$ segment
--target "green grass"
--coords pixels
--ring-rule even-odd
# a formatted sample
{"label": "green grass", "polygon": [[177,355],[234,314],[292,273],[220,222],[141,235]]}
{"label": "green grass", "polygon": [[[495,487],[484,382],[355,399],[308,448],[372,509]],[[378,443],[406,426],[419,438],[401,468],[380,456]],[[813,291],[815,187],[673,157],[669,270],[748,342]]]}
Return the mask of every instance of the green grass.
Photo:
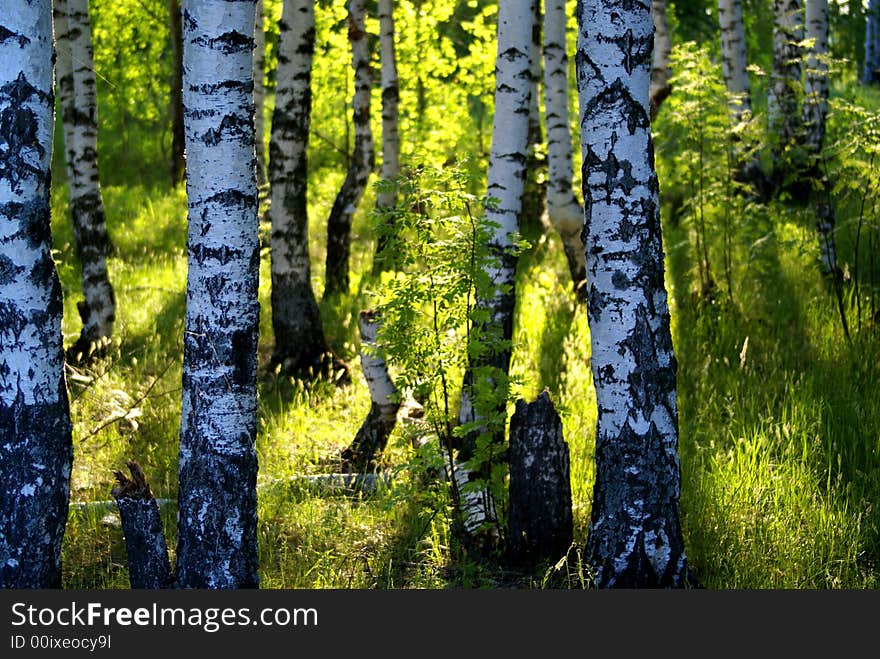
{"label": "green grass", "polygon": [[[847,344],[830,287],[818,271],[818,249],[809,210],[774,205],[745,208],[733,241],[732,301],[721,292],[711,301],[694,295],[690,227],[663,204],[664,236],[678,378],[682,483],[681,510],[688,560],[701,584],[709,588],[877,588],[880,549],[880,396],[880,346],[869,318]],[[570,452],[576,550],[555,569],[519,576],[461,559],[451,548],[448,495],[442,484],[421,478],[420,460],[399,427],[392,435],[385,459],[395,475],[391,485],[369,496],[345,495],[308,488],[293,477],[327,470],[356,433],[370,405],[358,359],[357,313],[371,305],[369,272],[374,244],[365,211],[376,202],[369,190],[353,225],[351,294],[320,302],[328,340],[352,368],[353,383],[344,389],[325,381],[310,384],[271,373],[267,367],[272,346],[268,248],[262,249],[258,451],[260,577],[263,588],[583,587],[590,582],[578,557],[589,527],[593,471],[593,436],[596,414],[590,363],[590,337],[585,310],[574,301],[559,238],[551,233],[529,236],[533,244],[520,261],[512,372],[522,380],[521,396],[531,399],[546,387],[560,412]],[[117,250],[108,263],[118,302],[116,337],[107,357],[86,370],[68,370],[75,452],[71,511],[63,548],[65,588],[128,588],[124,541],[113,508],[83,508],[75,504],[109,499],[115,471],[133,458],[143,465],[157,498],[176,498],[186,264],[186,199],[184,187],[174,190],[159,184],[104,187],[109,229]],[[67,345],[78,335],[79,270],[67,214],[67,190],[60,176],[53,193],[53,235],[65,299],[63,331]],[[326,215],[343,175],[340,171],[313,171],[309,202],[313,287],[320,301],[323,288]],[[852,252],[854,223],[842,216],[838,244],[843,263]],[[713,267],[721,284],[718,227],[723,208],[713,206]],[[174,505],[163,511],[171,551],[176,543]],[[846,301],[850,322],[855,314],[850,285]]]}

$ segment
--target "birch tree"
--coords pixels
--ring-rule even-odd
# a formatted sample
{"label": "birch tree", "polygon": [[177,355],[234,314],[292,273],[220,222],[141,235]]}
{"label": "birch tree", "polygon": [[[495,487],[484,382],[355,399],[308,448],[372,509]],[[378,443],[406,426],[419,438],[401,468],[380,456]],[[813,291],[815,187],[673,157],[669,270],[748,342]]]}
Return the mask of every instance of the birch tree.
{"label": "birch tree", "polygon": [[654,29],[654,46],[649,93],[650,109],[650,114],[652,122],[656,116],[660,106],[671,92],[670,80],[670,62],[671,44],[667,22],[665,0],[652,0],[652,14]]}
{"label": "birch tree", "polygon": [[172,69],[170,81],[169,113],[171,120],[171,148],[170,169],[171,183],[175,187],[184,180],[185,170],[183,105],[182,96],[183,89],[182,72],[182,49],[181,0],[168,0],[169,23]]}
{"label": "birch tree", "polygon": [[583,209],[573,192],[572,175],[573,170],[572,141],[569,118],[568,75],[568,58],[566,44],[566,23],[565,0],[545,0],[543,42],[544,70],[545,118],[547,137],[548,161],[547,200],[548,215],[561,240],[576,293],[579,299],[586,300],[584,246],[580,238],[583,225]]}
{"label": "birch tree", "polygon": [[254,36],[255,44],[253,62],[254,94],[254,106],[255,145],[257,168],[257,178],[259,186],[267,182],[266,157],[264,144],[265,128],[264,120],[265,90],[265,57],[266,51],[263,0],[257,0],[256,5]]}
{"label": "birch tree", "polygon": [[805,82],[802,120],[803,130],[803,145],[812,162],[811,173],[816,183],[815,204],[821,261],[824,271],[828,274],[834,274],[837,270],[834,235],[835,221],[834,211],[830,201],[830,185],[819,164],[825,133],[829,91],[828,68],[828,0],[806,0],[805,15],[806,42],[810,43],[805,60]]}
{"label": "birch tree", "polygon": [[866,23],[864,53],[864,63],[861,77],[863,84],[876,84],[879,80],[877,73],[880,68],[880,0],[868,0],[866,11]]}
{"label": "birch tree", "polygon": [[[497,40],[495,107],[486,196],[498,200],[497,205],[486,207],[487,221],[496,225],[489,243],[489,252],[498,264],[487,272],[494,294],[490,297],[477,297],[475,307],[485,310],[488,319],[479,332],[484,336],[497,336],[502,342],[509,342],[513,335],[516,258],[513,254],[514,238],[518,230],[518,219],[521,211],[527,146],[530,95],[533,0],[502,0],[499,6]],[[460,424],[485,422],[485,412],[479,414],[474,399],[476,369],[482,366],[492,366],[506,376],[509,371],[511,354],[508,346],[477,359],[470,359],[462,390],[459,417]],[[496,522],[494,505],[488,490],[479,488],[463,494],[462,501],[464,533],[475,535],[485,523]],[[467,481],[487,476],[466,468],[464,464],[475,456],[477,432],[470,432],[461,439],[458,447],[457,462],[453,467],[453,477],[460,490]]]}
{"label": "birch tree", "polygon": [[654,166],[649,111],[649,91],[653,29],[650,5],[603,0],[580,0],[578,11],[577,77],[579,94],[585,213],[584,241],[589,285],[588,314],[591,338],[591,362],[597,399],[596,464],[588,552],[598,587],[684,586],[686,578],[686,563],[678,509],[680,488],[676,394],[676,373],[665,284],[659,208],[659,188]]}
{"label": "birch tree", "polygon": [[804,21],[802,0],[774,0],[773,64],[767,102],[768,119],[770,130],[775,136],[774,160],[778,161],[783,150],[796,139],[799,123],[798,98],[802,75],[801,58],[801,43],[804,37]]}
{"label": "birch tree", "polygon": [[519,224],[520,231],[531,235],[540,224],[544,211],[547,188],[546,177],[543,172],[545,165],[544,157],[541,152],[544,144],[540,97],[540,84],[542,77],[542,13],[540,0],[536,0],[533,5],[529,109],[529,118],[526,157],[525,179],[521,214]]}
{"label": "birch tree", "polygon": [[287,0],[284,4],[280,25],[276,96],[272,124],[269,172],[271,201],[269,213],[272,228],[270,242],[272,287],[271,292],[272,320],[275,342],[272,363],[280,365],[288,373],[302,376],[326,374],[334,365],[344,369],[344,365],[332,354],[325,337],[319,308],[311,284],[307,197],[307,154],[311,108],[311,74],[315,35],[314,0]]}
{"label": "birch tree", "polygon": [[54,121],[52,8],[50,0],[20,0],[5,5],[0,17],[0,439],[0,588],[61,588],[61,546],[67,519],[73,454],[61,330],[62,293],[53,258],[50,225],[50,170]]}
{"label": "birch tree", "polygon": [[354,127],[354,146],[350,165],[341,188],[335,199],[328,218],[327,238],[325,298],[340,293],[347,293],[349,289],[349,267],[351,240],[351,228],[353,216],[365,191],[367,182],[374,164],[374,153],[370,120],[371,75],[369,62],[370,56],[366,37],[364,0],[348,0],[348,31],[352,52],[352,64],[354,71],[353,119]]}
{"label": "birch tree", "polygon": [[70,193],[70,208],[75,242],[80,261],[83,298],[77,305],[82,322],[81,335],[68,351],[68,358],[74,362],[85,361],[101,343],[112,335],[116,309],[115,294],[109,278],[107,259],[113,247],[106,226],[105,214],[99,179],[97,132],[97,101],[88,0],[56,0],[54,15],[56,22],[57,77],[62,109],[62,119]]}
{"label": "birch tree", "polygon": [[722,72],[728,94],[731,124],[736,125],[751,114],[751,97],[750,82],[747,69],[748,61],[743,19],[742,0],[719,0],[719,18]]}
{"label": "birch tree", "polygon": [[183,0],[183,91],[187,164],[188,226],[188,273],[179,464],[177,582],[179,588],[240,588],[257,586],[256,407],[257,401],[256,374],[259,309],[258,296],[259,252],[253,116],[253,61],[255,0]]}
{"label": "birch tree", "polygon": [[[382,156],[381,177],[387,182],[396,179],[400,172],[399,103],[399,90],[395,46],[395,31],[393,11],[393,0],[378,0],[378,14],[380,29],[380,40],[382,119]],[[376,204],[378,209],[393,209],[397,204],[397,190],[394,185],[378,192]],[[381,232],[377,240],[376,255],[373,269],[376,274],[384,268],[389,255],[385,253],[388,238]],[[385,229],[393,232],[393,226]]]}

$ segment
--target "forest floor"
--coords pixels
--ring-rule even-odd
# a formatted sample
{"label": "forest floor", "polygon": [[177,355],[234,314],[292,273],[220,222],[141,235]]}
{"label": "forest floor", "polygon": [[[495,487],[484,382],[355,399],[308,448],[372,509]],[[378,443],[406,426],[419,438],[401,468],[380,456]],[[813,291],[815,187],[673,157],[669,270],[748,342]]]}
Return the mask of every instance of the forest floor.
{"label": "forest floor", "polygon": [[[837,249],[848,277],[843,301],[852,338],[846,341],[830,283],[820,272],[814,218],[810,207],[778,203],[746,205],[725,249],[712,251],[716,288],[707,295],[695,293],[694,223],[676,209],[665,191],[662,139],[657,139],[668,286],[677,361],[682,485],[681,512],[688,561],[701,586],[708,588],[876,588],[880,583],[880,347],[874,309],[857,307],[851,261],[857,234],[853,222],[839,222]],[[376,204],[372,188],[363,200],[353,228],[351,294],[319,302],[329,342],[351,368],[351,385],[295,380],[268,370],[272,344],[267,223],[262,222],[261,316],[258,449],[260,580],[262,588],[311,588],[590,587],[589,572],[580,559],[589,524],[596,408],[589,361],[590,339],[585,308],[576,303],[559,238],[536,223],[524,233],[533,245],[520,258],[512,372],[520,378],[520,397],[531,400],[546,387],[560,413],[570,452],[575,542],[568,556],[528,574],[515,574],[454,555],[450,535],[448,497],[444,483],[426,480],[428,455],[417,454],[397,424],[383,459],[390,482],[373,493],[349,493],[315,487],[297,477],[337,470],[339,454],[350,443],[369,409],[369,394],[359,366],[358,313],[374,304],[377,281],[368,275],[375,243],[364,210]],[[186,198],[184,186],[109,184],[103,187],[109,230],[116,249],[108,264],[118,303],[116,335],[106,357],[86,369],[68,369],[75,451],[70,514],[63,548],[64,588],[128,588],[125,546],[114,505],[94,504],[109,501],[115,472],[132,459],[141,463],[162,506],[169,547],[174,548],[186,268]],[[65,295],[63,332],[67,346],[78,336],[79,267],[67,214],[67,187],[58,175],[52,197],[55,256]],[[309,183],[314,293],[321,299],[327,211],[341,181],[341,172],[315,171]]]}
{"label": "forest floor", "polygon": [[[731,301],[721,291],[708,300],[691,292],[688,228],[668,220],[672,213],[664,207],[668,274],[679,387],[682,516],[688,560],[701,585],[710,588],[876,588],[880,553],[880,402],[876,385],[880,369],[876,337],[865,331],[848,344],[815,258],[815,237],[806,211],[762,214],[737,244]],[[258,455],[260,574],[262,588],[589,587],[589,575],[578,559],[589,525],[595,412],[585,308],[576,304],[558,237],[539,230],[520,262],[513,371],[522,378],[521,396],[530,400],[547,386],[560,412],[570,453],[576,543],[566,560],[528,575],[512,575],[451,557],[447,497],[443,484],[424,485],[414,451],[397,428],[384,458],[392,480],[372,495],[318,489],[294,477],[334,470],[340,451],[349,444],[369,409],[369,396],[358,362],[357,313],[371,304],[370,281],[356,274],[367,271],[374,245],[363,217],[354,226],[352,294],[320,303],[330,342],[351,367],[352,384],[342,387],[326,380],[310,384],[266,371],[272,344],[267,247],[262,253]],[[157,498],[172,500],[163,509],[169,545],[174,549],[176,476],[186,269],[186,200],[184,190],[106,186],[103,193],[116,252],[109,264],[118,302],[117,336],[107,357],[86,370],[68,370],[75,449],[71,510],[63,551],[65,588],[128,588],[125,547],[114,506],[82,505],[110,499],[114,471],[133,458],[144,467]],[[65,343],[76,338],[79,274],[69,223],[56,219],[53,232],[65,299]],[[320,300],[322,286],[321,212],[339,182],[330,177],[312,195],[314,286]],[[59,185],[53,197],[54,218],[66,216],[66,188]]]}

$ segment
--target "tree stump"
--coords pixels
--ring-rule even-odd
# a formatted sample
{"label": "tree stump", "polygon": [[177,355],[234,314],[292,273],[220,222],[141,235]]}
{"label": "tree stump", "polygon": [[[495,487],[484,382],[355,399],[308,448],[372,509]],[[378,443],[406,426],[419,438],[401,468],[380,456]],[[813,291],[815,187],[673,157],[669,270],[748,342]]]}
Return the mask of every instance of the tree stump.
{"label": "tree stump", "polygon": [[533,403],[518,400],[510,425],[509,469],[509,508],[507,553],[510,564],[535,566],[547,560],[554,561],[566,554],[573,540],[573,524],[568,447],[563,438],[562,424],[546,388]]}
{"label": "tree stump", "polygon": [[132,589],[166,589],[172,586],[171,568],[157,500],[153,496],[142,469],[135,461],[128,461],[128,468],[133,478],[129,479],[119,471],[113,472],[119,484],[110,491],[116,500],[119,508],[128,558],[130,585]]}

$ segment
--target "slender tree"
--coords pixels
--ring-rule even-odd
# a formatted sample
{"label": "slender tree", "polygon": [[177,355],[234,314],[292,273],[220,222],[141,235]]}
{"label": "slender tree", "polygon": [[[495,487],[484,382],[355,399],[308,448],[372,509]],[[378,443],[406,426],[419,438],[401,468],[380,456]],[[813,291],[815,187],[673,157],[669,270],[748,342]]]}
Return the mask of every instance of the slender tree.
{"label": "slender tree", "polygon": [[545,158],[543,153],[544,133],[542,125],[540,87],[543,72],[542,57],[542,12],[540,0],[533,3],[532,36],[530,82],[528,138],[526,156],[525,180],[519,226],[521,232],[527,235],[533,235],[541,223],[547,195],[546,166]]}
{"label": "slender tree", "polygon": [[591,362],[597,398],[596,463],[588,552],[599,587],[684,586],[686,579],[686,563],[679,514],[680,475],[677,445],[676,369],[665,286],[657,178],[654,167],[649,105],[649,90],[653,28],[650,5],[609,0],[579,0],[578,13],[577,79],[580,99],[585,215],[585,248],[589,286],[588,315],[591,337]]}
{"label": "slender tree", "polygon": [[183,43],[181,17],[181,0],[168,0],[169,24],[169,29],[172,60],[172,71],[170,81],[169,112],[171,123],[171,132],[172,142],[170,164],[171,183],[175,187],[184,180],[185,170],[184,135],[184,123],[183,110],[182,49]]}
{"label": "slender tree", "polygon": [[802,138],[804,147],[812,162],[810,174],[815,182],[814,194],[821,262],[826,274],[837,274],[836,251],[834,236],[835,220],[831,197],[830,184],[820,162],[825,133],[829,91],[828,70],[828,0],[806,0],[805,15],[805,27],[806,39],[810,44],[805,61],[805,80],[802,122],[803,127]]}
{"label": "slender tree", "polygon": [[254,90],[254,99],[255,109],[254,113],[255,139],[258,184],[262,185],[267,182],[266,157],[264,144],[265,130],[264,117],[265,93],[265,58],[266,52],[264,18],[264,7],[263,0],[257,0],[254,36],[255,45],[253,62]]}
{"label": "slender tree", "polygon": [[654,46],[649,95],[651,116],[652,122],[655,118],[660,106],[672,91],[669,81],[671,75],[670,64],[671,42],[667,23],[666,8],[666,0],[652,0],[652,15],[654,27]]}
{"label": "slender tree", "polygon": [[253,46],[255,0],[183,0],[184,109],[187,162],[188,226],[188,275],[179,463],[177,585],[182,588],[241,588],[257,586],[256,408],[257,404],[256,372],[259,311],[258,292],[259,253],[253,112]]}
{"label": "slender tree", "polygon": [[774,0],[774,37],[773,64],[767,102],[769,127],[774,136],[774,160],[777,164],[784,149],[795,140],[799,129],[798,92],[802,76],[802,68],[801,64],[802,50],[801,43],[804,37],[804,21],[802,0]]}
{"label": "slender tree", "polygon": [[572,141],[569,119],[568,72],[568,58],[566,44],[566,23],[565,0],[545,0],[543,42],[544,64],[545,119],[547,134],[548,166],[547,197],[548,216],[561,239],[577,297],[582,301],[586,299],[585,276],[585,260],[581,234],[584,216],[583,209],[573,192],[572,175],[573,170]]}
{"label": "slender tree", "polygon": [[863,84],[875,84],[880,81],[877,73],[880,68],[880,0],[868,0],[866,11],[866,23],[864,53],[864,63],[861,77]]}
{"label": "slender tree", "polygon": [[5,4],[0,17],[0,439],[0,588],[61,588],[61,546],[67,519],[73,454],[61,332],[62,292],[51,252],[50,211],[50,168],[54,122],[52,9],[50,0],[23,0]]}
{"label": "slender tree", "polygon": [[[492,297],[476,297],[475,306],[485,311],[488,319],[478,331],[483,337],[495,336],[508,343],[513,335],[516,259],[512,251],[522,205],[528,132],[531,73],[532,22],[534,17],[533,0],[501,0],[498,16],[495,101],[491,152],[487,180],[487,197],[497,199],[499,203],[486,209],[487,220],[495,225],[489,246],[490,253],[497,261],[497,266],[487,272],[495,291]],[[474,403],[474,390],[481,384],[475,381],[475,370],[483,365],[493,367],[505,375],[509,372],[511,354],[508,346],[478,358],[470,358],[462,390],[459,417],[459,423],[484,422]],[[495,522],[495,509],[488,490],[469,492],[462,502],[464,533],[473,535],[487,522]],[[465,434],[459,443],[456,463],[453,467],[453,477],[458,485],[485,475],[468,470],[464,465],[475,455],[477,432]],[[497,444],[504,436],[493,439]]]}
{"label": "slender tree", "polygon": [[75,242],[80,260],[83,298],[77,305],[83,325],[79,338],[68,350],[68,360],[75,362],[86,361],[100,343],[112,335],[116,308],[115,294],[109,278],[107,261],[112,245],[106,225],[104,208],[99,179],[97,132],[97,102],[88,0],[56,0],[54,10],[56,25],[57,75],[65,141],[67,170],[70,188],[70,206]]}
{"label": "slender tree", "polygon": [[751,114],[751,97],[750,82],[747,69],[747,49],[743,19],[742,0],[719,0],[719,17],[722,71],[728,94],[731,123],[735,125]]}
{"label": "slender tree", "polygon": [[[380,29],[380,46],[382,101],[382,157],[381,176],[384,181],[391,181],[398,177],[400,172],[399,104],[399,86],[397,70],[395,44],[395,31],[393,11],[393,0],[378,0],[378,14]],[[377,274],[386,267],[390,254],[385,254],[387,236],[383,233],[378,237],[373,272]],[[377,209],[392,209],[397,205],[397,188],[393,186],[377,192]],[[385,229],[393,230],[393,226]]]}
{"label": "slender tree", "polygon": [[367,182],[374,165],[374,153],[370,118],[371,74],[369,61],[370,57],[365,28],[365,13],[364,0],[348,0],[348,33],[352,51],[352,64],[354,71],[353,121],[354,125],[354,146],[349,168],[341,188],[335,199],[328,218],[327,238],[325,298],[340,293],[347,293],[349,289],[349,263],[351,240],[351,227],[353,216],[365,191]]}
{"label": "slender tree", "polygon": [[284,4],[280,25],[278,75],[270,145],[270,161],[269,172],[271,195],[269,215],[272,226],[270,244],[272,285],[271,289],[272,321],[275,340],[273,362],[290,374],[305,377],[330,374],[333,367],[347,372],[347,368],[330,350],[325,337],[319,308],[311,284],[307,198],[307,153],[311,107],[311,73],[315,35],[314,0],[287,0]]}

